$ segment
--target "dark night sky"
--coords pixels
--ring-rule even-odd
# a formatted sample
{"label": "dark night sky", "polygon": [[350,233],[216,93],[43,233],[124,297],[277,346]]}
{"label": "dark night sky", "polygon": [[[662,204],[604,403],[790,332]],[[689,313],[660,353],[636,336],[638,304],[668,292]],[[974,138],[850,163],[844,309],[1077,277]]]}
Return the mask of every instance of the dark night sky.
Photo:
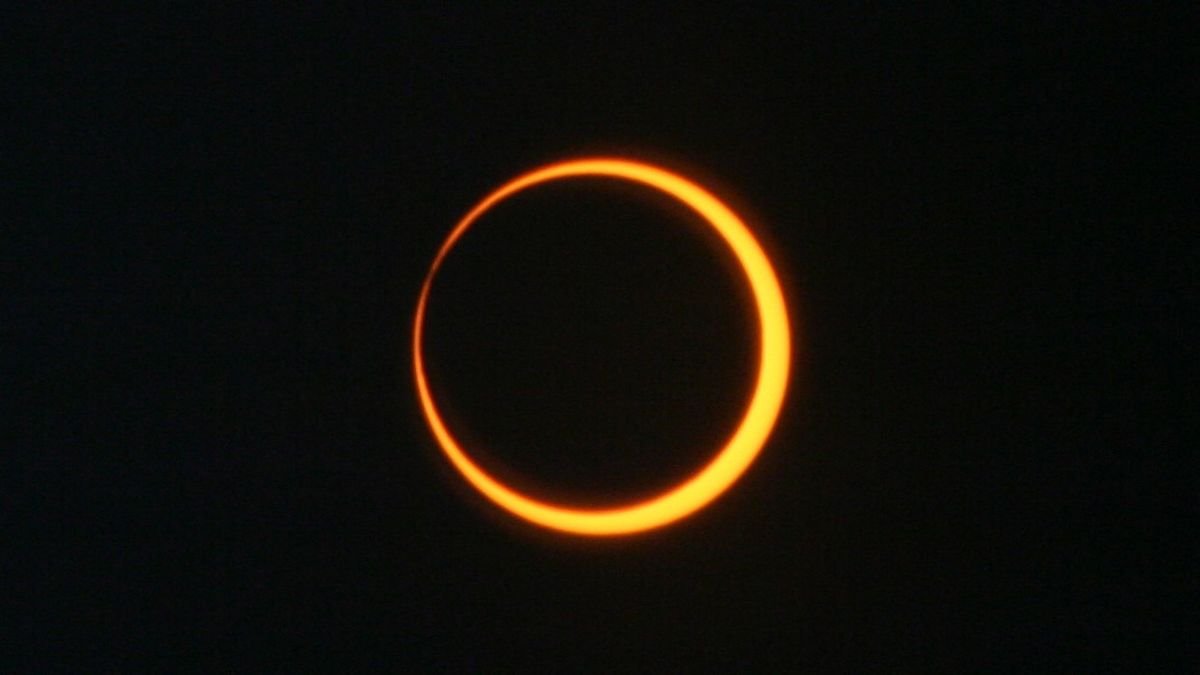
{"label": "dark night sky", "polygon": [[[1187,146],[1196,141],[1186,18],[1063,6],[1032,11],[740,11],[722,15],[598,5],[552,11],[484,11],[398,3],[392,10],[5,10],[0,19],[0,279],[0,488],[1,670],[401,670],[589,669],[891,671],[1181,669],[1197,660],[1197,483],[1181,430],[1195,397],[1185,392],[1185,302],[1196,293]],[[541,163],[584,154],[626,154],[692,173],[745,212],[781,270],[801,351],[780,423],[758,462],[730,492],[698,515],[664,530],[618,540],[564,539],[518,523],[482,502],[450,471],[425,428],[411,384],[409,326],[423,274],[453,223],[493,186]],[[492,213],[448,262],[431,311],[433,372],[464,434],[488,442],[486,462],[546,493],[609,504],[662,488],[702,461],[734,421],[755,361],[742,288],[719,245],[675,206],[600,180],[533,190]]]}

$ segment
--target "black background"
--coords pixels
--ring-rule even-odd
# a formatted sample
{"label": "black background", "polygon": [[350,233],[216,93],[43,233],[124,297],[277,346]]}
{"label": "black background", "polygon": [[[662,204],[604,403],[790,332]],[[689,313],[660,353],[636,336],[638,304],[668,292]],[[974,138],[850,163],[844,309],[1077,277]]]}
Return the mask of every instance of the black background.
{"label": "black background", "polygon": [[[1193,17],[1061,5],[1033,10],[686,11],[615,5],[486,11],[400,4],[388,9],[7,11],[0,25],[3,311],[1,315],[3,670],[449,669],[1022,670],[1183,669],[1196,661],[1196,482],[1181,428],[1194,407],[1183,330],[1196,257],[1184,148],[1195,142],[1194,107],[1184,103],[1196,66],[1183,55]],[[421,279],[444,236],[473,203],[504,180],[547,161],[588,154],[625,154],[688,172],[742,209],[781,270],[800,350],[787,404],[764,454],[734,488],[703,512],[659,532],[603,541],[556,536],[516,522],[479,500],[445,464],[424,425],[411,383],[410,326]],[[496,469],[556,495],[607,504],[654,490],[686,474],[728,430],[748,389],[753,337],[741,288],[718,245],[677,209],[608,184],[538,189],[492,214],[449,261],[431,310],[439,391]]]}

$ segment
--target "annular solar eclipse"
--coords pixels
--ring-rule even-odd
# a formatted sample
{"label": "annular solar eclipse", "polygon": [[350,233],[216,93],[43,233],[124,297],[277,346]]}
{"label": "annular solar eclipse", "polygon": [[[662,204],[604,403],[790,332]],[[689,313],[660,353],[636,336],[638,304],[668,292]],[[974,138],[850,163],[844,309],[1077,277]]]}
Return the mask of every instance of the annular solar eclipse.
{"label": "annular solar eclipse", "polygon": [[[517,176],[488,194],[457,223],[435,256],[421,288],[413,328],[413,361],[416,387],[426,421],[443,453],[465,480],[489,500],[513,515],[540,526],[572,534],[597,536],[629,534],[670,524],[699,510],[726,491],[752,464],[772,431],[784,400],[790,371],[792,345],[787,308],[774,267],[751,231],[735,212],[705,188],[678,173],[635,160],[608,157],[575,159],[553,163]],[[479,466],[443,420],[427,380],[423,352],[423,326],[430,294],[440,266],[464,233],[494,206],[517,193],[553,181],[591,177],[627,181],[659,191],[689,207],[714,229],[736,257],[754,298],[758,329],[758,370],[754,387],[737,428],[713,459],[679,484],[650,498],[614,508],[593,509],[549,502],[521,492],[495,478]]]}

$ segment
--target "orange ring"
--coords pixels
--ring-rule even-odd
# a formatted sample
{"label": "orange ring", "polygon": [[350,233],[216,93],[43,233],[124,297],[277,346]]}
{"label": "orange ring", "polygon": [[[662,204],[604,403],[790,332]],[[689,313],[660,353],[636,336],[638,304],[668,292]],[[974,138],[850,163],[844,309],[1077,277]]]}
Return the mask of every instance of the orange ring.
{"label": "orange ring", "polygon": [[[788,315],[779,282],[767,256],[742,220],[707,190],[679,175],[651,165],[619,158],[589,158],[559,162],[525,173],[497,188],[464,216],[440,248],[423,283],[414,321],[413,354],[416,384],[425,417],[442,450],[465,479],[490,500],[511,513],[543,527],[582,535],[621,535],[663,526],[699,510],[730,487],[752,463],[770,434],[784,399],[790,370],[791,342]],[[686,204],[708,222],[728,244],[745,273],[756,302],[760,331],[760,358],[756,386],[740,425],[719,454],[690,478],[657,496],[626,506],[606,509],[581,509],[539,501],[501,483],[474,463],[459,445],[440,416],[427,383],[422,356],[422,331],[427,301],[435,274],[450,250],[471,224],[497,203],[522,190],[554,179],[594,176],[622,179],[654,188]]]}

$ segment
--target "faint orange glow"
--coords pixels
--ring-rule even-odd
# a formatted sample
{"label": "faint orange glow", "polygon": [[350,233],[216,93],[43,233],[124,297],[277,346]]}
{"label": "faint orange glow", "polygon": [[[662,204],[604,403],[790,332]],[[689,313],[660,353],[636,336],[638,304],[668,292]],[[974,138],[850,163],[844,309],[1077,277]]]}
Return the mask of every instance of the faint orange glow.
{"label": "faint orange glow", "polygon": [[[557,162],[518,176],[489,194],[461,219],[440,248],[423,283],[414,321],[413,355],[416,384],[425,417],[443,452],[465,479],[490,500],[514,514],[540,526],[582,535],[621,535],[663,526],[699,510],[730,487],[752,463],[772,430],[784,398],[790,370],[791,340],[787,311],[780,285],[771,263],[746,225],[734,212],[704,188],[675,173],[640,162],[616,158],[590,158]],[[504,485],[473,462],[442,420],[427,383],[422,354],[423,321],[434,278],[447,254],[470,226],[494,205],[522,190],[553,180],[586,176],[622,179],[654,188],[682,202],[704,218],[726,242],[739,261],[755,298],[760,330],[759,370],[755,388],[739,426],[719,454],[709,463],[680,484],[652,498],[619,508],[585,509],[544,502]]]}

